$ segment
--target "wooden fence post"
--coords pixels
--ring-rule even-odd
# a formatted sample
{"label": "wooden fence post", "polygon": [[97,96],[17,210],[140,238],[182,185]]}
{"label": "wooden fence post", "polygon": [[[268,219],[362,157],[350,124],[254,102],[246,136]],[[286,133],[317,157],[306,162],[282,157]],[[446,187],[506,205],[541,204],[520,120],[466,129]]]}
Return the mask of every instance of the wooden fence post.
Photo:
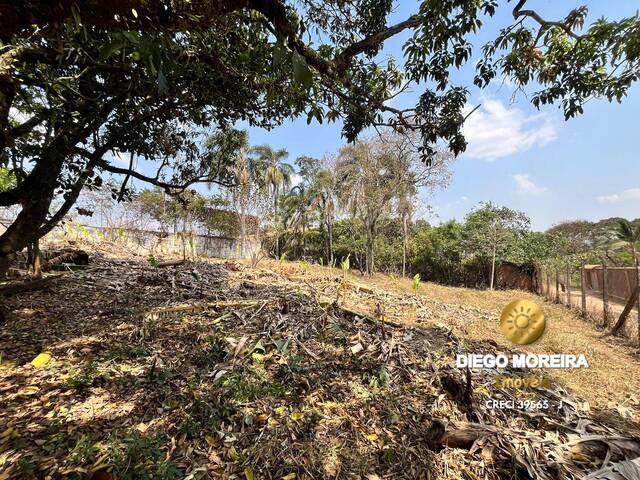
{"label": "wooden fence post", "polygon": [[546,287],[546,296],[549,301],[551,299],[550,292],[550,278],[549,271],[548,267],[545,267]]}
{"label": "wooden fence post", "polygon": [[636,257],[635,261],[636,271],[636,302],[637,312],[638,342],[640,345],[640,258]]}
{"label": "wooden fence post", "polygon": [[609,334],[613,335],[624,326],[627,317],[630,312],[633,308],[633,306],[636,302],[638,295],[640,292],[640,287],[636,287],[632,292],[623,310],[616,323]]}
{"label": "wooden fence post", "polygon": [[567,302],[568,307],[570,308],[572,307],[571,300],[571,268],[570,264],[567,264],[566,276]]}
{"label": "wooden fence post", "polygon": [[556,283],[555,298],[555,303],[560,303],[560,292],[559,294],[560,276],[559,269],[560,268],[556,267],[556,278],[555,285]]}
{"label": "wooden fence post", "polygon": [[581,300],[582,316],[586,318],[587,317],[586,302],[586,296],[585,273],[585,267],[583,262],[581,265]]}
{"label": "wooden fence post", "polygon": [[608,312],[609,306],[607,278],[607,268],[605,263],[603,262],[602,266],[603,278],[602,287],[603,309],[603,325],[606,326],[608,325]]}

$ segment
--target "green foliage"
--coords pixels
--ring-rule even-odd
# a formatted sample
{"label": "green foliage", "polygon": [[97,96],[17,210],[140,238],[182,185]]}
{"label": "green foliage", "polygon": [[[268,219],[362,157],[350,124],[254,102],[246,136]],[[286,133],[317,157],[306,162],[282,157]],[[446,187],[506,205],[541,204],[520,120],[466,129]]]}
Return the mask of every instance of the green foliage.
{"label": "green foliage", "polygon": [[112,433],[104,444],[100,446],[100,453],[107,456],[105,464],[113,464],[113,473],[115,477],[124,480],[132,480],[136,479],[145,480],[176,480],[184,477],[184,471],[173,462],[167,459],[167,449],[168,443],[166,437],[162,436],[148,437],[135,431],[120,439],[117,432]]}
{"label": "green foliage", "polygon": [[343,274],[343,276],[346,280],[346,277],[349,271],[350,267],[350,258],[348,254],[341,262],[341,267]]}
{"label": "green foliage", "polygon": [[502,260],[506,258],[511,247],[529,232],[530,221],[525,214],[505,207],[499,207],[489,202],[481,205],[466,216],[463,234],[463,241],[467,251],[472,251],[478,256],[490,260],[495,253],[496,260]]}
{"label": "green foliage", "polygon": [[149,265],[155,268],[157,268],[159,264],[159,263],[153,254],[150,254],[147,258],[147,263],[148,261]]}
{"label": "green foliage", "polygon": [[8,191],[16,186],[16,177],[15,172],[7,168],[0,167],[0,192]]}
{"label": "green foliage", "polygon": [[94,360],[85,362],[78,368],[71,372],[67,381],[67,385],[81,393],[87,392],[93,384],[98,372],[98,363]]}
{"label": "green foliage", "polygon": [[[289,118],[306,117],[308,122],[342,120],[342,135],[352,143],[365,130],[385,123],[399,132],[415,134],[420,156],[429,166],[438,162],[438,144],[459,155],[467,147],[462,131],[470,90],[451,83],[451,74],[479,56],[474,83],[484,89],[494,78],[511,78],[519,89],[531,85],[530,99],[536,107],[559,103],[567,119],[581,113],[587,100],[597,96],[620,102],[639,78],[640,48],[640,19],[637,14],[614,20],[600,18],[589,24],[586,7],[568,8],[565,18],[546,20],[545,15],[516,5],[512,21],[494,39],[484,35],[483,24],[501,8],[514,8],[493,0],[422,0],[413,15],[389,29],[393,1],[324,2],[226,2],[219,8],[204,8],[197,2],[140,2],[133,11],[127,2],[109,2],[91,11],[75,2],[59,2],[52,17],[46,1],[12,2],[3,11],[1,64],[4,78],[0,86],[0,165],[9,171],[0,180],[4,206],[18,205],[24,197],[35,199],[17,222],[30,222],[28,233],[15,240],[3,238],[3,251],[18,251],[48,228],[53,197],[65,198],[53,224],[68,212],[83,187],[99,188],[104,174],[131,175],[175,195],[198,182],[234,187],[237,179],[232,167],[246,143],[246,136],[228,127],[243,120],[253,127],[272,128]],[[277,211],[280,191],[292,169],[271,156],[260,177],[261,187],[272,192],[274,223],[281,224]],[[403,46],[402,58],[378,62],[385,41],[407,30],[411,33]],[[418,88],[418,100],[403,111],[389,106],[389,101],[406,84]],[[122,154],[145,159],[157,171],[144,174],[113,161]],[[384,195],[397,168],[387,170],[369,196]],[[375,223],[369,214],[364,222],[369,236],[367,255],[371,256]],[[359,171],[339,177],[354,192]],[[327,229],[333,222],[326,196],[321,203]],[[131,188],[125,184],[114,196],[120,200],[127,197]],[[481,52],[474,51],[472,43],[485,38]],[[332,251],[330,238],[325,256],[328,262]],[[348,201],[352,210],[364,202]],[[47,132],[57,132],[54,143]],[[279,255],[279,235],[275,243]]]}
{"label": "green foliage", "polygon": [[417,295],[419,291],[421,281],[421,277],[419,273],[416,273],[413,278],[412,281],[412,289],[415,295]]}

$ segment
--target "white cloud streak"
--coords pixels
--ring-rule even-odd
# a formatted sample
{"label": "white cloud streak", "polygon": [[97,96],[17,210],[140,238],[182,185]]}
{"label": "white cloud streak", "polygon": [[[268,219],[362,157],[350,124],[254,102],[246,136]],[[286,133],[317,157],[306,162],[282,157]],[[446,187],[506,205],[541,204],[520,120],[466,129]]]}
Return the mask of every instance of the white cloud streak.
{"label": "white cloud streak", "polygon": [[[481,108],[471,114],[463,126],[463,132],[468,142],[468,147],[465,155],[470,158],[491,161],[530,149],[535,146],[540,147],[552,142],[558,137],[556,129],[550,117],[546,113],[532,115],[528,115],[522,110],[515,108],[507,108],[501,101],[492,99],[484,99]],[[466,112],[471,111],[471,107],[467,107]]]}
{"label": "white cloud streak", "polygon": [[516,193],[523,195],[540,195],[548,190],[544,187],[538,186],[531,180],[529,174],[522,173],[520,174],[513,175],[517,188]]}
{"label": "white cloud streak", "polygon": [[609,195],[599,196],[597,197],[597,201],[602,204],[614,204],[629,201],[640,201],[640,188],[630,188],[623,191],[619,193]]}

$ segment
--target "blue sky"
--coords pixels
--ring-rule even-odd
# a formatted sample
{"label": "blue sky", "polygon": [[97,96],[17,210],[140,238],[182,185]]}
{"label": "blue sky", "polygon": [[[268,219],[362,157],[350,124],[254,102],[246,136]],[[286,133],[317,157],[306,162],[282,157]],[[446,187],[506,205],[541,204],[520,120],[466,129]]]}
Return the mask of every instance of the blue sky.
{"label": "blue sky", "polygon": [[[524,211],[531,217],[533,229],[542,230],[562,220],[580,219],[595,220],[613,216],[640,217],[640,182],[639,141],[640,87],[636,85],[622,104],[610,104],[605,100],[593,100],[588,103],[582,116],[565,122],[561,112],[553,106],[537,111],[523,95],[513,96],[513,89],[508,83],[498,82],[481,91],[472,85],[474,66],[479,57],[479,47],[497,35],[499,29],[512,23],[511,10],[514,4],[502,2],[495,18],[489,19],[474,41],[475,51],[468,65],[452,75],[452,83],[467,86],[471,92],[470,105],[482,105],[468,120],[464,130],[470,147],[454,162],[452,183],[446,189],[433,193],[421,192],[418,215],[437,223],[453,218],[462,219],[467,212],[481,201],[491,201]],[[249,127],[251,145],[267,143],[290,151],[290,161],[301,155],[319,157],[335,151],[345,142],[341,137],[341,123],[307,125],[305,118],[290,121],[271,131]],[[599,17],[618,18],[635,14],[638,8],[637,0],[590,1],[587,26]],[[570,8],[583,3],[575,1],[530,0],[527,6],[535,9],[548,19],[564,18]],[[404,32],[387,42],[380,58],[392,55],[402,64],[402,46],[411,32]],[[418,2],[401,0],[388,23],[395,23],[418,11]],[[394,106],[412,106],[422,90],[419,86],[394,101]]]}
{"label": "blue sky", "polygon": [[[425,191],[421,195],[422,213],[425,205],[431,205],[435,214],[429,218],[435,223],[453,218],[461,219],[479,201],[492,201],[525,211],[531,218],[534,229],[544,229],[562,220],[573,219],[595,220],[612,216],[640,217],[640,120],[640,88],[636,85],[622,104],[610,104],[604,100],[592,100],[587,104],[584,115],[566,122],[558,109],[553,106],[537,111],[522,94],[513,99],[513,88],[498,81],[482,92],[472,86],[473,65],[480,55],[477,49],[469,66],[451,77],[455,83],[468,86],[472,94],[470,104],[483,106],[470,117],[466,130],[469,148],[454,164],[452,181],[448,188],[429,196]],[[320,125],[315,121],[309,126],[304,119],[297,119],[269,132],[259,129],[249,129],[251,144],[267,143],[288,149],[291,161],[300,155],[320,156],[338,149],[344,142],[340,134],[341,123]],[[587,3],[590,9],[587,24],[599,17],[618,18],[635,14],[638,2],[629,0],[611,0]],[[474,43],[476,47],[495,36],[499,28],[510,23],[511,3],[502,6],[495,18],[488,20],[478,39]],[[562,18],[575,2],[562,2],[546,0],[530,0],[530,6],[549,18]],[[401,1],[390,22],[398,21],[417,11],[417,2]],[[401,58],[401,47],[408,35],[401,35],[387,43],[382,54]],[[410,106],[421,90],[419,86],[400,100]]]}

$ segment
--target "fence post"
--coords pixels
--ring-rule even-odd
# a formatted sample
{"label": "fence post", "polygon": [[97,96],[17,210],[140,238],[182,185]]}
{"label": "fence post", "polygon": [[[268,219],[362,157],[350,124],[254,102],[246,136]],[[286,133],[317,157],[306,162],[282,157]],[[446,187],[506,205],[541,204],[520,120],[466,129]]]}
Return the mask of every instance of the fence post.
{"label": "fence post", "polygon": [[550,292],[550,278],[549,271],[548,267],[545,267],[546,287],[546,296],[549,301],[551,299]]}
{"label": "fence post", "polygon": [[555,270],[556,275],[555,286],[555,303],[560,303],[560,291],[559,293],[560,277],[559,269],[557,266]]}
{"label": "fence post", "polygon": [[586,318],[587,317],[586,302],[586,296],[585,273],[585,268],[584,261],[581,265],[581,300],[582,316]]}
{"label": "fence post", "polygon": [[640,345],[640,260],[637,256],[635,260],[636,272],[636,293],[637,291],[636,300],[637,316],[638,338],[638,342]]}
{"label": "fence post", "polygon": [[571,300],[571,268],[570,264],[567,264],[566,277],[567,301],[567,305],[570,309],[572,307]]}
{"label": "fence post", "polygon": [[604,261],[602,265],[603,277],[602,291],[603,301],[603,325],[606,326],[608,325],[608,303],[609,301],[608,296],[607,273],[607,267]]}

